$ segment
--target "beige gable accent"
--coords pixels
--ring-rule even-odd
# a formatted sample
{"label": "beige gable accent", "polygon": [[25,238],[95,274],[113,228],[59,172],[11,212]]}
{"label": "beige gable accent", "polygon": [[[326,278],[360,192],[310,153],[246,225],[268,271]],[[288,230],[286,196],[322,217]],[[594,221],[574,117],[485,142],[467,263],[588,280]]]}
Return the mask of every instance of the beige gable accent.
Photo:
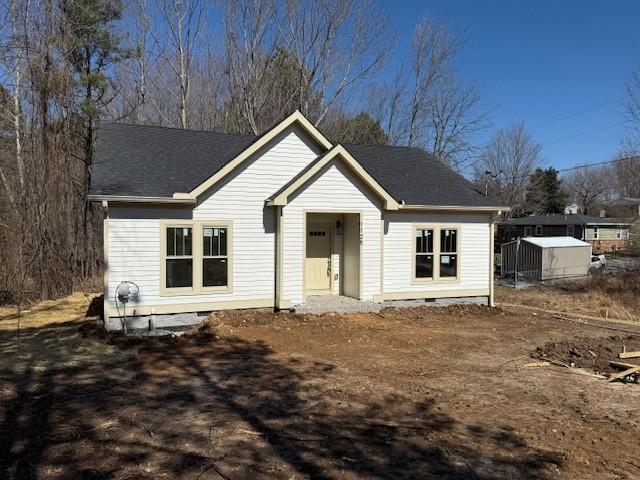
{"label": "beige gable accent", "polygon": [[221,169],[187,194],[179,192],[174,193],[174,198],[196,198],[213,186],[233,171],[237,167],[251,156],[292,125],[297,124],[307,133],[320,145],[325,149],[328,150],[332,147],[332,143],[308,120],[297,109],[295,112],[261,136],[245,150],[229,162]]}
{"label": "beige gable accent", "polygon": [[399,203],[371,176],[366,171],[348,151],[341,145],[336,145],[318,161],[310,166],[304,173],[295,179],[273,198],[266,201],[267,206],[282,206],[287,205],[289,196],[296,192],[299,188],[321,171],[328,164],[335,159],[340,160],[355,173],[356,176],[361,180],[385,202],[385,209],[390,210],[399,210]]}

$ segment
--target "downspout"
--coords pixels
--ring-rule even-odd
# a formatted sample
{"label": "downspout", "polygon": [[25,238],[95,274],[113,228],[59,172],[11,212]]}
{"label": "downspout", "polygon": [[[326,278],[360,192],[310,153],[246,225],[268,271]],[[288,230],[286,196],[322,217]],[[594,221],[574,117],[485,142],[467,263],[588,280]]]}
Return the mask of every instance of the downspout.
{"label": "downspout", "polygon": [[108,277],[109,255],[109,245],[108,241],[109,237],[109,217],[108,202],[104,199],[102,202],[103,218],[103,325],[107,326],[109,318],[109,306]]}
{"label": "downspout", "polygon": [[[495,269],[494,264],[495,252],[494,254],[495,246],[495,221],[496,215],[491,214],[490,219],[490,261],[489,284],[489,307],[495,307],[494,296],[494,284],[495,276],[494,271]],[[497,213],[500,215],[501,211]]]}
{"label": "downspout", "polygon": [[279,277],[279,265],[280,257],[279,253],[280,239],[280,207],[273,208],[274,218],[274,235],[275,239],[274,244],[274,300],[273,304],[275,312],[279,311],[280,304],[279,285],[280,284]]}

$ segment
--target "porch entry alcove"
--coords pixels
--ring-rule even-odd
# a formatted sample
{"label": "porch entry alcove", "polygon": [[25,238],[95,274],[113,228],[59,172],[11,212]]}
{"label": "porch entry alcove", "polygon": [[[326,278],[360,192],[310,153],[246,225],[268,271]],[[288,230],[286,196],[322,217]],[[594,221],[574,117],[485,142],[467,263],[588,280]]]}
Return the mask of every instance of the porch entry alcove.
{"label": "porch entry alcove", "polygon": [[317,295],[342,295],[360,299],[360,213],[313,213],[307,212],[305,216],[304,275],[304,296]]}

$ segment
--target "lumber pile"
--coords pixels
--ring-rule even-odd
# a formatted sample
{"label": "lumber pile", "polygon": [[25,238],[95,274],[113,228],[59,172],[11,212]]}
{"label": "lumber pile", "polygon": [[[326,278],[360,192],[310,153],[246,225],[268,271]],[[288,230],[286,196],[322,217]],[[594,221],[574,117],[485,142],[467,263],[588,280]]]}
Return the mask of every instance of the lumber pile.
{"label": "lumber pile", "polygon": [[[608,380],[610,382],[619,381],[623,381],[627,383],[640,383],[640,365],[638,364],[614,361],[611,361],[610,364],[612,367],[622,369],[623,371],[610,376]],[[625,352],[627,351],[623,344],[623,351],[617,356],[621,359],[638,358],[640,357],[640,351]]]}

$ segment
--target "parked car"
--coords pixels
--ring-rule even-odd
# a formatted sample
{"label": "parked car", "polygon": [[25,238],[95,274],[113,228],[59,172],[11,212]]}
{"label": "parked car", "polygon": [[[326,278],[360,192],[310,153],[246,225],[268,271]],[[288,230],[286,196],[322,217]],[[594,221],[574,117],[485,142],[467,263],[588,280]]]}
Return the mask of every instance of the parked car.
{"label": "parked car", "polygon": [[599,254],[601,255],[592,255],[591,258],[590,266],[589,270],[592,271],[599,271],[604,269],[606,265],[606,258],[604,254]]}

